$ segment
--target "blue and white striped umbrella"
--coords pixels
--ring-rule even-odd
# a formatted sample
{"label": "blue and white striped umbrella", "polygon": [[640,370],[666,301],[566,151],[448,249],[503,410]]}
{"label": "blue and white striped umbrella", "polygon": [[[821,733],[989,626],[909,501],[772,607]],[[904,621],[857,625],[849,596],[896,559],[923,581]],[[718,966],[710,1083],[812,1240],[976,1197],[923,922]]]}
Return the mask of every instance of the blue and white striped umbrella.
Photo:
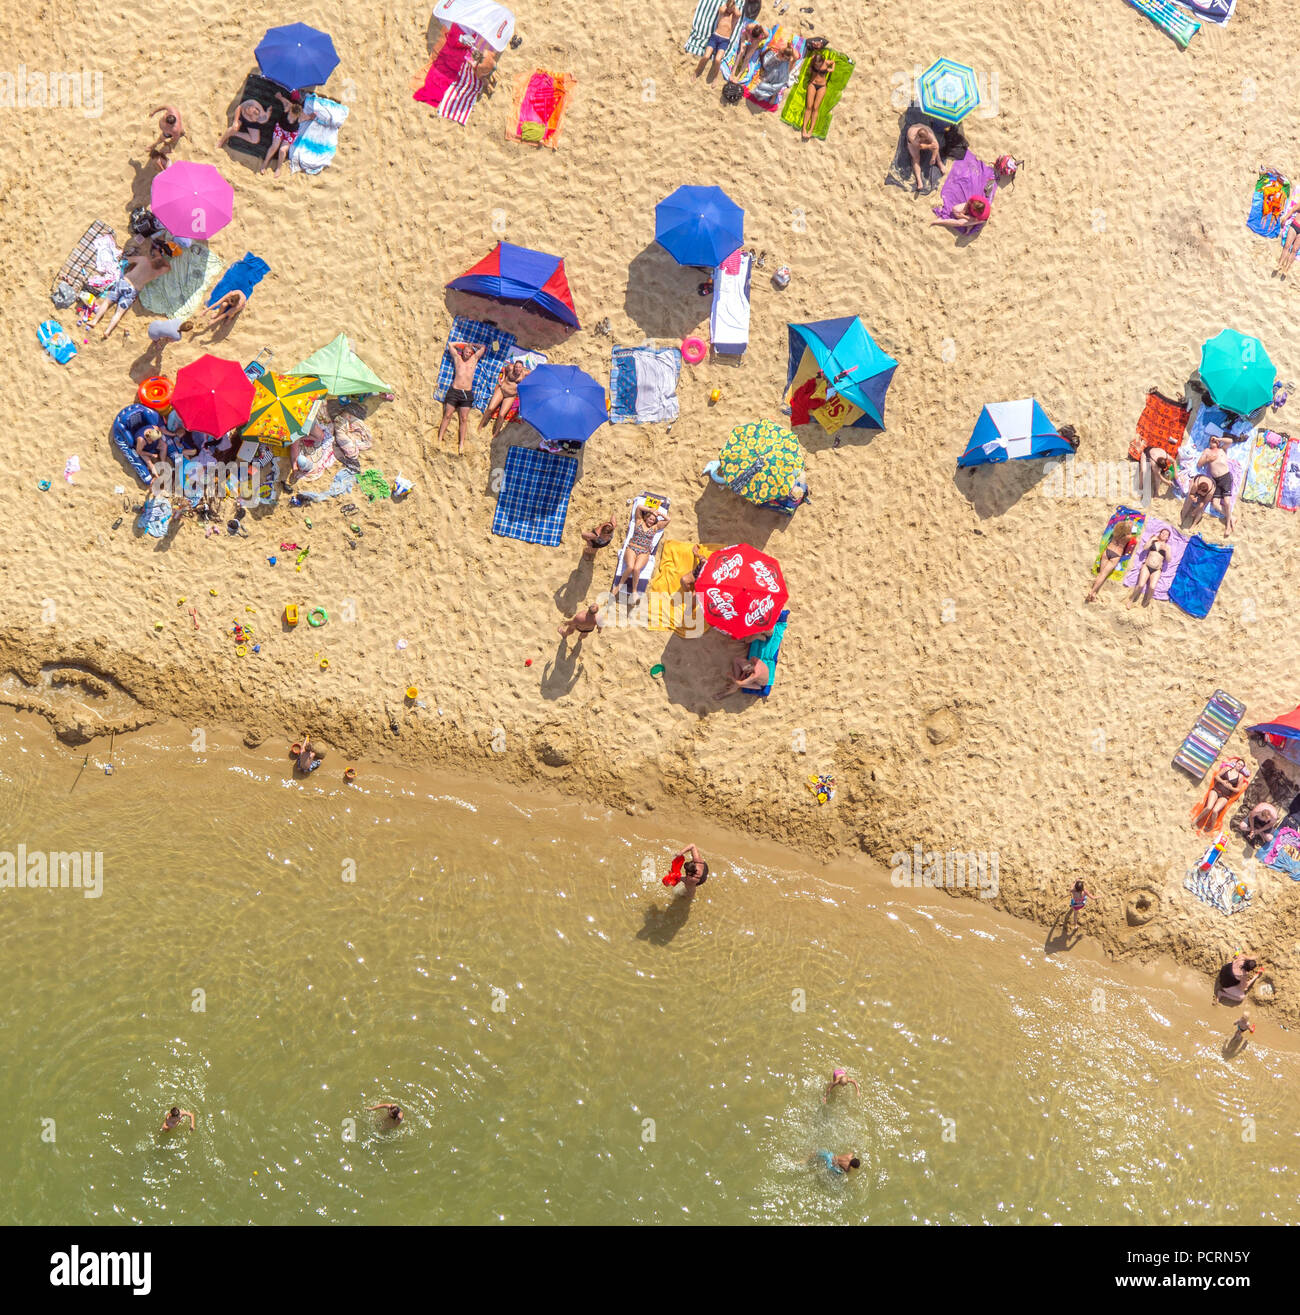
{"label": "blue and white striped umbrella", "polygon": [[967,66],[943,57],[935,63],[920,78],[919,104],[925,113],[946,123],[957,124],[979,104],[980,99],[975,71]]}

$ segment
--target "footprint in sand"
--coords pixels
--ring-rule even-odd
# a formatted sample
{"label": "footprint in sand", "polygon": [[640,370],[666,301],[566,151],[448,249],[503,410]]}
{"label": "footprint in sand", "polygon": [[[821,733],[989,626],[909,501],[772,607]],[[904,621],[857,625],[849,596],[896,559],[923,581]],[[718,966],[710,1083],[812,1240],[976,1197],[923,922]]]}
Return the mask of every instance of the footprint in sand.
{"label": "footprint in sand", "polygon": [[951,746],[960,738],[963,728],[961,720],[954,710],[948,707],[942,707],[933,711],[923,719],[922,726],[930,744],[936,746]]}

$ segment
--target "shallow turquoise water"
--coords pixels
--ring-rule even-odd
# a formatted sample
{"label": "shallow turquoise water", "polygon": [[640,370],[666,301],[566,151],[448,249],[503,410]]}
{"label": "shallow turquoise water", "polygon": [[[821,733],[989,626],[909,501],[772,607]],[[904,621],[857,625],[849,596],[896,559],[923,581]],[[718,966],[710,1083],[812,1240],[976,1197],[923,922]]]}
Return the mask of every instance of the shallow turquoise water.
{"label": "shallow turquoise water", "polygon": [[[1218,1053],[1228,1021],[1157,980],[1141,988],[1110,966],[1043,954],[1042,935],[967,903],[897,891],[869,872],[806,873],[792,861],[735,862],[714,843],[715,875],[689,910],[672,903],[642,860],[666,864],[669,841],[577,807],[448,794],[368,769],[352,791],[320,772],[309,784],[287,784],[282,766],[224,750],[207,756],[119,743],[111,778],[24,726],[0,730],[0,848],[102,850],[105,893],[0,890],[0,1001],[2,1222],[790,1222],[1081,1223],[1294,1221],[1299,1118],[1289,1097],[1300,1062],[1261,1033],[1250,1053],[1229,1066]],[[844,1183],[801,1164],[821,1146],[861,1153],[866,1169]],[[155,1129],[172,1102],[198,1113],[198,1132],[163,1137]],[[823,1107],[820,1086],[841,1063],[863,1088]],[[409,1123],[385,1134],[364,1105],[398,1100]]]}

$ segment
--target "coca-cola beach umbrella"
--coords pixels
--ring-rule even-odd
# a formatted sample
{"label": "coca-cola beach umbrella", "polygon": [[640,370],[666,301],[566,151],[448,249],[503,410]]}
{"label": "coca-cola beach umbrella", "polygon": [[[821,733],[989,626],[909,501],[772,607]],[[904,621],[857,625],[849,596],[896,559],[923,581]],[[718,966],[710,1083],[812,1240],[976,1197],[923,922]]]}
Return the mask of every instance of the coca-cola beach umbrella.
{"label": "coca-cola beach umbrella", "polygon": [[722,548],[711,555],[698,577],[695,591],[708,623],[733,638],[746,639],[769,630],[775,625],[789,597],[779,562],[750,545],[741,543]]}

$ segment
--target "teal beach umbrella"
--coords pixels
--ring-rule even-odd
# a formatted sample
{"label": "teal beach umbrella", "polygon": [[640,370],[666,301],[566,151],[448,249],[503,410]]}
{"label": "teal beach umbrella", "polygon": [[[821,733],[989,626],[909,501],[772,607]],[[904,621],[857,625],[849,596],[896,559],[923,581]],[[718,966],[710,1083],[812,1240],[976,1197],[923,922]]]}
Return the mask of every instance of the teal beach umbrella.
{"label": "teal beach umbrella", "polygon": [[1201,379],[1213,401],[1222,408],[1240,415],[1247,415],[1272,401],[1276,369],[1260,341],[1231,329],[1225,329],[1203,344],[1199,371]]}
{"label": "teal beach umbrella", "polygon": [[920,106],[925,113],[946,123],[957,124],[978,105],[980,100],[976,76],[970,67],[943,57],[921,75],[919,91]]}

